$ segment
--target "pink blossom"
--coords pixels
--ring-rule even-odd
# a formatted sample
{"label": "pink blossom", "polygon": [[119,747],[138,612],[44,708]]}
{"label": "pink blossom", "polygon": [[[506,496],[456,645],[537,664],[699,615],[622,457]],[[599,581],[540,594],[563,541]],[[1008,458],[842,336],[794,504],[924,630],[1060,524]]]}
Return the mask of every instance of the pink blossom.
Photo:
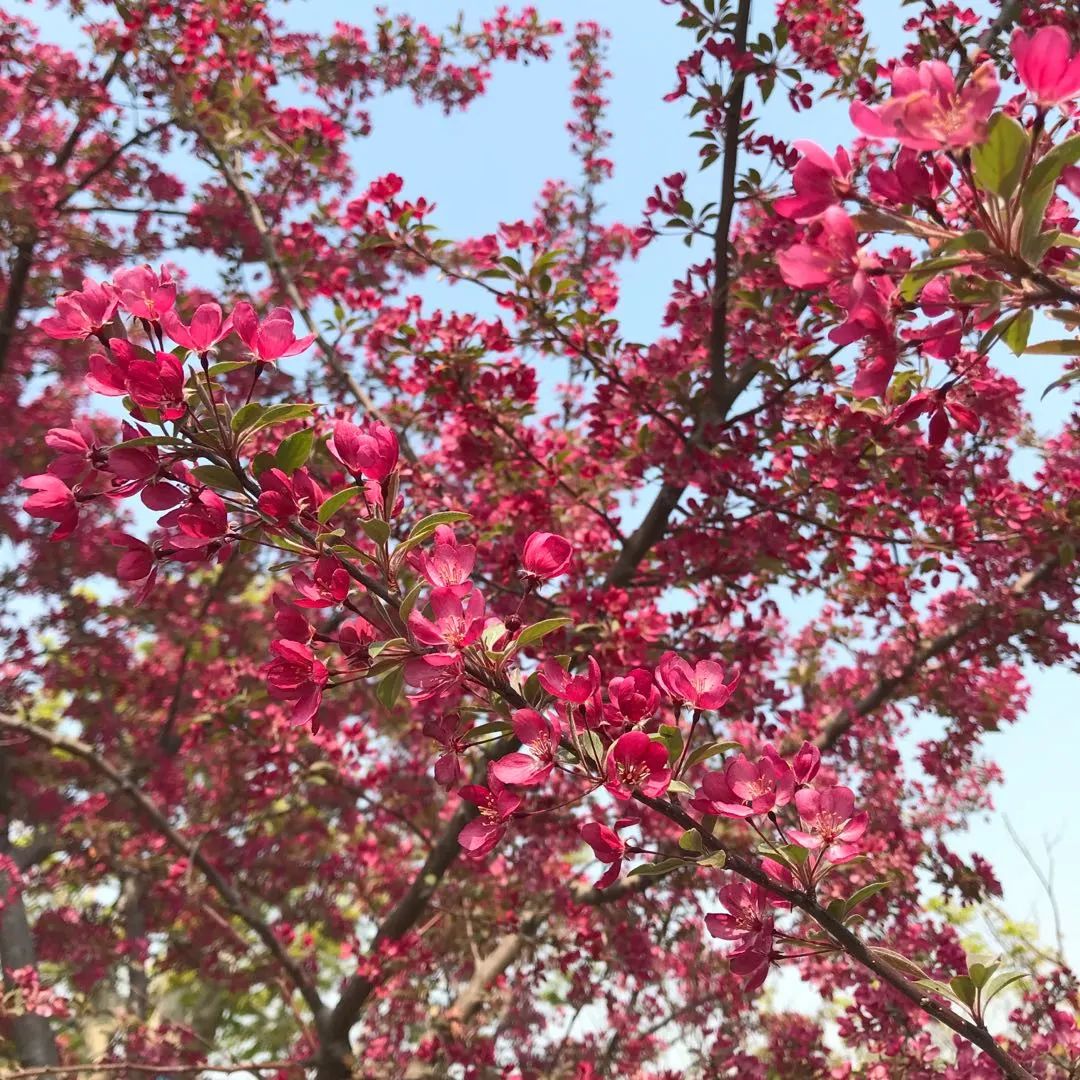
{"label": "pink blossom", "polygon": [[348,421],[338,421],[334,426],[333,434],[327,442],[327,450],[355,476],[362,475],[369,480],[380,482],[386,479],[397,466],[399,458],[399,445],[395,433],[387,426],[378,422],[358,426]]}
{"label": "pink blossom", "polygon": [[232,327],[256,359],[264,363],[270,363],[282,358],[294,356],[306,350],[315,339],[315,334],[309,334],[299,339],[295,337],[293,318],[289,310],[281,307],[271,310],[264,320],[260,323],[250,303],[243,302],[236,305],[232,315]]}
{"label": "pink blossom", "polygon": [[187,410],[184,394],[185,373],[181,361],[170,353],[156,352],[153,359],[136,359],[128,366],[126,376],[127,389],[131,397],[138,405],[159,411],[163,419],[173,420],[182,417]]}
{"label": "pink blossom", "polygon": [[573,554],[573,545],[566,539],[556,534],[544,532],[534,532],[526,539],[522,553],[522,565],[524,574],[538,582],[554,578],[566,573],[569,568]]}
{"label": "pink blossom", "polygon": [[476,550],[475,545],[459,545],[450,526],[439,526],[435,531],[435,543],[430,554],[422,551],[415,554],[411,560],[412,565],[432,586],[455,589],[461,595],[473,588],[470,578],[475,562]]}
{"label": "pink blossom", "polygon": [[642,668],[635,668],[628,672],[626,676],[613,678],[608,685],[609,698],[623,718],[630,724],[636,724],[654,713],[659,705],[660,695],[650,672]]}
{"label": "pink blossom", "polygon": [[609,751],[607,759],[605,788],[618,799],[629,799],[635,789],[650,797],[658,797],[666,791],[673,775],[668,765],[668,750],[664,744],[651,738],[641,730],[635,730],[623,734]]}
{"label": "pink blossom", "polygon": [[74,494],[60,478],[51,474],[41,474],[28,477],[20,482],[20,487],[32,492],[23,502],[23,509],[30,515],[55,522],[57,527],[50,536],[51,540],[58,541],[70,536],[78,524],[78,505]]}
{"label": "pink blossom", "polygon": [[699,793],[690,804],[701,813],[734,818],[749,818],[766,814],[789,803],[793,797],[795,781],[790,767],[774,753],[764,755],[756,764],[741,754],[725,764],[722,770],[710,772],[703,778]]}
{"label": "pink blossom", "polygon": [[125,553],[118,560],[115,573],[118,580],[128,582],[143,581],[144,583],[137,597],[137,602],[141,602],[153,587],[157,574],[157,560],[153,549],[143,541],[117,530],[110,533],[109,538],[111,544],[125,549]]}
{"label": "pink blossom", "polygon": [[312,731],[318,731],[318,722],[314,719],[322,699],[323,690],[328,679],[328,670],[306,643],[288,640],[274,640],[269,647],[276,658],[264,667],[263,674],[274,697],[294,702],[292,717],[293,723],[302,724],[312,720]]}
{"label": "pink blossom", "polygon": [[858,241],[854,223],[846,212],[835,206],[827,209],[809,225],[806,242],[798,243],[777,254],[777,263],[782,279],[793,288],[807,288],[851,279],[862,266],[864,257]]}
{"label": "pink blossom", "polygon": [[538,673],[539,683],[546,692],[561,700],[575,704],[583,704],[596,693],[599,687],[601,674],[598,663],[590,656],[587,660],[587,673],[580,675],[572,675],[555,659],[548,659],[541,664]]}
{"label": "pink blossom", "polygon": [[859,853],[860,847],[856,842],[863,836],[868,824],[867,812],[855,813],[855,797],[851,789],[843,786],[834,786],[820,790],[802,789],[795,794],[795,803],[801,819],[802,829],[789,828],[787,834],[796,844],[813,851],[822,850],[824,858],[835,865],[848,861]]}
{"label": "pink blossom", "polygon": [[189,326],[184,324],[173,309],[167,310],[161,317],[162,328],[172,340],[183,347],[199,353],[205,353],[227,336],[232,331],[232,318],[223,318],[222,308],[217,303],[207,303],[199,306],[194,313]]}
{"label": "pink blossom", "polygon": [[597,860],[608,865],[607,869],[594,885],[599,889],[606,888],[620,877],[626,850],[625,842],[618,836],[618,831],[638,824],[637,818],[621,818],[616,821],[614,828],[595,821],[582,823],[579,827],[579,832],[583,840],[592,848],[594,856]]}
{"label": "pink blossom", "polygon": [[489,788],[478,785],[466,785],[459,790],[460,797],[474,804],[478,810],[478,817],[467,823],[458,836],[459,844],[470,858],[479,858],[489,853],[506,832],[506,824],[522,803],[521,798],[506,789],[496,776],[489,778]]}
{"label": "pink blossom", "polygon": [[56,301],[56,314],[42,320],[39,326],[49,337],[60,340],[83,340],[98,333],[112,320],[118,301],[115,290],[109,284],[100,284],[85,277],[81,291],[74,291],[63,294]]}
{"label": "pink blossom", "polygon": [[404,681],[415,690],[409,696],[411,700],[418,703],[442,698],[454,693],[460,686],[464,671],[460,656],[456,653],[432,653],[421,656],[411,657],[404,665]]}
{"label": "pink blossom", "polygon": [[851,192],[851,162],[845,150],[838,147],[835,158],[830,157],[817,143],[801,140],[793,143],[793,147],[803,155],[792,172],[794,194],[777,199],[772,205],[779,215],[798,221],[807,221],[838,203]]}
{"label": "pink blossom", "polygon": [[738,682],[738,674],[733,675],[729,683],[724,683],[724,669],[719,663],[709,660],[703,660],[692,665],[673,652],[669,651],[664,653],[657,668],[656,677],[658,683],[677,703],[689,705],[693,709],[712,710],[722,708],[728,701]]}
{"label": "pink blossom", "polygon": [[728,957],[730,970],[743,980],[745,992],[753,992],[764,983],[773,955],[774,931],[773,907],[777,905],[775,897],[760,885],[748,883],[735,883],[719,889],[719,898],[726,911],[707,915],[705,919],[707,929],[712,936],[737,943],[736,948]]}
{"label": "pink blossom", "polygon": [[156,273],[148,264],[141,267],[120,270],[113,276],[113,284],[121,306],[133,316],[155,322],[160,321],[164,313],[174,306],[176,295],[176,285],[165,267]]}
{"label": "pink blossom", "polygon": [[162,517],[159,523],[166,528],[174,528],[179,530],[171,539],[173,546],[179,549],[194,551],[225,539],[229,530],[227,506],[217,493],[209,489],[204,489],[192,495],[187,502]]}
{"label": "pink blossom", "polygon": [[978,433],[981,425],[978,415],[971,409],[950,398],[944,390],[918,392],[894,410],[889,422],[896,426],[909,422],[925,414],[929,414],[928,442],[932,446],[938,447],[944,444],[949,434],[951,426],[950,418],[970,434]]}
{"label": "pink blossom", "polygon": [[301,570],[293,571],[292,582],[300,598],[295,602],[299,608],[321,608],[338,605],[346,599],[350,590],[350,578],[348,572],[337,559],[327,556],[322,556],[315,563],[313,576]]}
{"label": "pink blossom", "polygon": [[357,616],[342,623],[338,631],[338,645],[350,667],[363,667],[370,663],[370,646],[380,637],[377,629],[363,617]]}
{"label": "pink blossom", "polygon": [[805,742],[792,761],[792,769],[796,782],[800,784],[807,784],[811,783],[819,771],[821,759],[820,751],[813,743]]}
{"label": "pink blossom", "polygon": [[60,478],[70,485],[78,481],[91,469],[102,469],[107,463],[106,453],[88,423],[77,420],[75,428],[50,428],[45,436],[45,444],[59,454],[48,466],[48,472]]}
{"label": "pink blossom", "polygon": [[451,788],[459,782],[464,772],[463,760],[468,748],[467,736],[469,728],[460,717],[454,714],[446,714],[438,718],[426,721],[423,726],[423,733],[443,747],[444,751],[436,760],[434,766],[434,773],[436,781],[445,788]]}
{"label": "pink blossom", "polygon": [[491,765],[490,772],[504,783],[522,786],[532,786],[543,782],[550,774],[554,766],[561,736],[561,726],[558,718],[547,718],[531,709],[519,709],[512,713],[513,729],[518,740],[525,748],[525,752],[515,752],[505,756]]}
{"label": "pink blossom", "polygon": [[853,102],[850,111],[852,122],[865,135],[875,138],[896,138],[905,146],[917,150],[936,150],[944,148],[966,148],[983,141],[986,135],[987,122],[999,95],[999,85],[993,65],[987,62],[976,69],[961,90],[957,91],[953,73],[947,65],[939,61],[925,61],[915,68],[903,64],[895,68],[892,77],[893,97],[880,106],[871,107],[862,102]]}
{"label": "pink blossom", "polygon": [[423,645],[448,647],[459,652],[479,639],[484,627],[485,599],[479,591],[471,591],[464,600],[453,588],[437,588],[432,591],[430,605],[434,618],[430,619],[416,610],[411,613],[408,620],[409,626],[418,642]]}
{"label": "pink blossom", "polygon": [[259,510],[279,523],[286,523],[301,517],[311,518],[326,496],[305,467],[298,469],[291,477],[278,468],[269,468],[260,475],[259,482],[262,492],[258,499]]}
{"label": "pink blossom", "polygon": [[284,601],[281,597],[275,594],[273,600],[275,611],[274,621],[275,629],[282,638],[307,644],[311,642],[315,632],[313,627],[297,607]]}
{"label": "pink blossom", "polygon": [[1061,26],[1043,26],[1030,36],[1018,28],[1011,37],[1011,49],[1018,77],[1041,107],[1050,107],[1071,100],[1080,94],[1080,53],[1073,53],[1069,36]]}

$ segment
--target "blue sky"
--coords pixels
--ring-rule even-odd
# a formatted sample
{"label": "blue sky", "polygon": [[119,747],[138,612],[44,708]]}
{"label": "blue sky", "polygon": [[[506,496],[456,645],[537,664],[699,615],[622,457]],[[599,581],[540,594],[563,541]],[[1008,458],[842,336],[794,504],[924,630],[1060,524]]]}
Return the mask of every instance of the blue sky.
{"label": "blue sky", "polygon": [[[546,179],[576,176],[564,126],[569,116],[569,70],[561,42],[552,63],[499,66],[489,92],[464,113],[446,119],[437,108],[417,109],[406,91],[372,103],[373,134],[356,147],[354,158],[360,183],[391,170],[405,177],[406,188],[438,203],[435,219],[446,236],[461,236],[490,231],[494,222],[527,217]],[[996,813],[972,824],[968,845],[990,857],[1006,884],[1006,903],[1015,918],[1032,917],[1050,931],[1049,905],[1030,868],[1007,835],[1005,816],[1032,850],[1041,851],[1043,836],[1064,836],[1056,866],[1062,899],[1080,886],[1076,860],[1067,858],[1071,800],[1080,748],[1075,721],[1080,679],[1074,672],[1029,670],[1031,709],[1021,723],[987,738],[989,754],[1004,767],[1007,782],[995,793]],[[612,31],[608,64],[614,76],[607,89],[615,177],[603,190],[604,218],[637,223],[645,199],[660,176],[686,167],[697,147],[685,138],[693,125],[682,118],[682,107],[663,104],[662,97],[674,84],[674,64],[688,49],[689,35],[675,27],[673,9],[651,0],[537,0],[541,15],[561,19],[568,27],[581,18],[594,19]],[[652,245],[623,275],[620,313],[626,338],[647,340],[656,335],[671,281],[685,268],[686,250],[677,240]],[[767,129],[785,138],[811,138],[829,148],[853,138],[844,107],[827,101],[809,113],[791,114],[779,89],[767,108]],[[1056,374],[1053,359],[1002,357],[1001,366],[1024,385],[1039,431],[1054,431],[1067,413],[1067,397],[1057,392],[1039,404],[1039,395]],[[326,30],[337,16],[370,25],[370,5],[341,6],[318,0],[288,5],[288,21],[299,28]],[[881,57],[899,53],[903,15],[898,0],[875,0],[865,6],[873,42]],[[403,0],[400,8],[437,27],[461,10],[473,24],[493,11],[495,1]],[[31,13],[52,38],[72,43],[76,38],[60,13],[36,3]],[[1065,904],[1065,942],[1074,956],[1080,943],[1080,910]],[[715,170],[691,179],[691,198],[708,202],[717,181]],[[455,290],[450,301],[472,310],[480,306],[476,298]],[[761,0],[756,5],[763,28],[775,5]],[[445,286],[433,285],[429,294],[446,297]]]}

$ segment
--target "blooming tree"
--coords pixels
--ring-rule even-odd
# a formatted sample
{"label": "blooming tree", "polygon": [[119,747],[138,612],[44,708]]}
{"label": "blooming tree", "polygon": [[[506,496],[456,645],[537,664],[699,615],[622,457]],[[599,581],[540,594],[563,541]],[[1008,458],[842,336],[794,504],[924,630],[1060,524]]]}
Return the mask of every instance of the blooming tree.
{"label": "blooming tree", "polygon": [[[79,54],[48,45],[22,16],[2,14],[5,256],[0,359],[7,431],[3,523],[9,543],[0,755],[0,1021],[9,1076],[193,1074],[211,1068],[284,1077],[613,1076],[1053,1077],[1080,1069],[1077,985],[1060,952],[972,940],[964,913],[1001,895],[991,863],[958,855],[955,839],[1000,776],[989,733],[1024,719],[1022,662],[1069,663],[1080,467],[1076,412],[1053,438],[1033,436],[1017,384],[993,360],[1006,348],[1044,374],[1049,394],[1069,395],[1079,373],[1080,17],[1070,5],[1004,2],[984,18],[950,3],[910,3],[903,56],[875,57],[854,1],[668,0],[687,41],[665,107],[697,123],[685,170],[661,177],[635,222],[606,222],[605,32],[592,22],[564,28],[530,9],[436,31],[404,16],[302,34],[257,0],[144,1],[71,12],[87,33]],[[580,175],[546,184],[531,216],[471,237],[445,237],[420,177],[364,176],[361,146],[375,97],[407,87],[419,106],[465,109],[508,62],[544,61],[566,47],[573,73],[570,137]],[[621,267],[677,237],[688,251],[655,341],[626,341],[617,318]],[[762,105],[779,92],[803,115],[828,95],[850,104],[849,139],[836,150],[771,136]],[[821,996],[820,1018],[777,1007],[768,989],[786,967]],[[933,734],[901,756],[913,712],[937,719]],[[461,306],[430,307],[422,286],[440,274]],[[700,166],[716,195],[695,206],[689,174]],[[809,624],[793,622],[785,597],[815,602]],[[1016,466],[1019,450],[1038,455],[1033,478]]]}

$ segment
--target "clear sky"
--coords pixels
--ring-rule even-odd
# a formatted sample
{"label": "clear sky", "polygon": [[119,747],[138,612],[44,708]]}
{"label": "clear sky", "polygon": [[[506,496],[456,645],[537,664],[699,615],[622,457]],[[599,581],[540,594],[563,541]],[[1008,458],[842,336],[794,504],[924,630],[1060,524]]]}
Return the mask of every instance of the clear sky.
{"label": "clear sky", "polygon": [[[569,72],[563,44],[558,44],[552,63],[498,67],[489,92],[464,113],[445,119],[436,107],[418,111],[406,91],[372,103],[373,134],[356,147],[354,158],[360,183],[391,170],[403,176],[409,189],[439,203],[435,221],[447,236],[464,236],[490,231],[494,223],[528,216],[542,184],[551,177],[576,177],[564,125],[570,115]],[[1060,898],[1066,898],[1080,887],[1076,841],[1069,836],[1080,737],[1076,728],[1080,678],[1073,672],[1028,670],[1032,693],[1029,714],[1018,724],[986,739],[989,755],[1003,766],[1007,780],[995,794],[996,813],[971,825],[970,847],[990,857],[1006,885],[1006,903],[1015,918],[1035,917],[1050,937],[1050,909],[1037,880],[1008,836],[1005,817],[1033,850],[1041,852],[1043,837],[1061,836],[1056,869]],[[676,27],[673,9],[653,0],[536,0],[541,16],[561,19],[566,25],[592,18],[611,29],[608,127],[612,130],[615,177],[603,190],[604,218],[638,223],[644,199],[661,176],[685,167],[696,151],[685,135],[693,126],[683,119],[681,105],[666,105],[660,99],[674,84],[674,62],[688,51],[688,33]],[[673,241],[655,244],[623,274],[620,313],[626,338],[644,340],[656,335],[671,281],[685,268],[685,247]],[[811,138],[830,148],[854,136],[843,106],[828,102],[795,116],[779,89],[767,109],[767,129],[785,138]],[[1024,385],[1039,431],[1055,430],[1066,413],[1066,398],[1059,391],[1040,403],[1039,394],[1055,376],[1054,359],[1003,357],[1000,365]],[[337,17],[370,26],[372,5],[312,0],[287,5],[287,19],[295,27],[326,30]],[[451,20],[460,9],[470,24],[492,13],[497,0],[403,0],[390,11],[404,10],[435,27]],[[902,13],[899,0],[872,0],[864,6],[874,46],[883,59],[900,52]],[[28,13],[55,39],[70,43],[75,39],[59,13],[33,3]],[[1080,909],[1065,903],[1066,943],[1074,960],[1080,959]],[[693,179],[691,193],[708,202],[716,181],[715,170]],[[771,0],[757,0],[757,16],[764,26],[776,7]],[[461,307],[478,308],[477,298],[455,292],[448,295]]]}

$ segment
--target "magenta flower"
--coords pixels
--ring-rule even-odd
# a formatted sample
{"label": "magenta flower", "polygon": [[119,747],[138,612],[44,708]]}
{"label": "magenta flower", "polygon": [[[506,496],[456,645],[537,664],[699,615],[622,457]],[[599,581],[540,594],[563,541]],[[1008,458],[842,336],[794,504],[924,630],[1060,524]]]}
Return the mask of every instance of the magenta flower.
{"label": "magenta flower", "polygon": [[626,676],[613,678],[608,685],[609,698],[623,718],[631,725],[637,724],[655,712],[659,704],[660,694],[654,683],[651,673],[644,668],[635,668],[628,672]]}
{"label": "magenta flower", "polygon": [[114,289],[109,284],[100,284],[86,277],[81,291],[72,291],[61,295],[56,302],[56,314],[42,320],[39,326],[49,337],[59,340],[83,340],[98,333],[112,320],[118,303],[118,298]]}
{"label": "magenta flower", "polygon": [[1073,53],[1069,36],[1061,26],[1043,26],[1030,36],[1020,29],[1016,30],[1011,39],[1011,49],[1018,77],[1041,107],[1050,107],[1074,99],[1080,92],[1080,53]]}
{"label": "magenta flower", "polygon": [[795,802],[802,824],[802,829],[788,828],[787,834],[794,842],[811,851],[821,850],[824,857],[835,866],[855,857],[861,849],[857,842],[865,833],[868,823],[867,812],[855,813],[855,797],[851,789],[843,786],[834,786],[820,790],[804,789],[796,793]]}
{"label": "magenta flower", "polygon": [[737,943],[735,949],[728,957],[730,970],[744,981],[744,991],[751,992],[759,988],[765,980],[773,955],[774,927],[773,908],[791,906],[757,884],[735,883],[719,889],[718,896],[726,911],[707,915],[705,919],[707,929],[712,936]]}
{"label": "magenta flower", "polygon": [[314,628],[303,614],[293,605],[286,602],[279,596],[275,594],[272,599],[275,609],[274,624],[276,630],[282,638],[307,644],[311,642],[315,632]]}
{"label": "magenta flower", "polygon": [[475,562],[476,550],[475,545],[459,545],[451,527],[443,525],[435,529],[435,543],[431,552],[418,552],[410,560],[414,567],[433,586],[454,589],[463,594],[473,587],[470,578]]}
{"label": "magenta flower", "polygon": [[325,499],[324,493],[305,467],[298,469],[291,477],[278,468],[269,468],[260,475],[259,482],[262,492],[258,499],[259,510],[278,523],[286,523],[302,516],[311,517]]}
{"label": "magenta flower", "polygon": [[800,139],[792,144],[803,155],[792,172],[794,194],[777,199],[772,205],[777,213],[784,217],[798,221],[807,221],[838,203],[851,192],[851,162],[845,150],[838,147],[835,158],[831,157],[816,143]]}
{"label": "magenta flower", "polygon": [[570,675],[555,658],[544,661],[540,666],[538,673],[539,683],[546,692],[559,699],[574,704],[583,704],[593,696],[599,688],[601,675],[599,665],[590,655],[587,659],[588,671],[581,675]]}
{"label": "magenta flower", "polygon": [[386,479],[397,466],[399,458],[399,445],[395,433],[387,426],[378,422],[358,426],[348,421],[338,421],[334,426],[333,434],[327,442],[327,450],[355,476],[362,475],[369,480],[380,482]]}
{"label": "magenta flower", "polygon": [[166,267],[155,273],[148,264],[141,267],[120,270],[113,276],[113,284],[121,306],[133,316],[155,322],[160,321],[163,315],[175,305],[176,287]]}
{"label": "magenta flower", "polygon": [[418,703],[446,697],[455,692],[460,686],[464,671],[460,656],[456,653],[432,653],[421,656],[412,657],[404,664],[404,677],[407,684],[415,690],[409,696],[410,700]]}
{"label": "magenta flower", "polygon": [[451,788],[458,783],[464,772],[463,760],[468,748],[466,737],[468,733],[468,727],[460,717],[454,714],[446,714],[436,719],[428,720],[423,726],[423,733],[438,743],[444,751],[436,760],[434,766],[435,779],[442,787]]}
{"label": "magenta flower", "polygon": [[437,588],[432,591],[430,602],[433,620],[416,611],[411,612],[408,620],[409,626],[418,642],[426,646],[448,647],[459,652],[479,639],[484,627],[485,600],[481,593],[474,590],[463,599],[454,588]]}
{"label": "magenta flower", "polygon": [[306,350],[315,339],[315,334],[309,334],[299,339],[295,337],[293,318],[288,309],[280,307],[271,310],[261,324],[249,303],[243,302],[235,306],[232,316],[232,327],[256,359],[264,363],[270,363],[282,358],[294,356]]}
{"label": "magenta flower", "polygon": [[795,756],[792,762],[792,770],[797,784],[810,784],[819,772],[821,757],[820,752],[814,744],[806,741]]}
{"label": "magenta flower", "polygon": [[458,838],[460,846],[470,858],[479,858],[489,853],[506,832],[506,824],[522,803],[520,797],[508,791],[496,777],[490,777],[488,787],[477,785],[466,785],[459,790],[459,795],[476,806],[480,814],[463,828]]}
{"label": "magenta flower", "polygon": [[618,835],[618,831],[637,824],[637,818],[622,818],[616,821],[614,829],[601,823],[593,821],[583,823],[579,827],[579,832],[582,838],[591,848],[596,859],[602,863],[607,864],[608,868],[595,884],[598,889],[606,888],[620,877],[625,853],[625,843]]}
{"label": "magenta flower", "polygon": [[115,573],[118,580],[127,582],[144,581],[137,598],[138,603],[150,592],[156,579],[157,571],[157,561],[153,550],[147,543],[120,531],[114,531],[109,534],[110,544],[125,549],[125,553],[118,560]]}
{"label": "magenta flower", "polygon": [[157,352],[153,359],[136,359],[128,365],[126,376],[127,389],[131,397],[138,405],[159,411],[163,419],[173,420],[183,417],[187,408],[184,398],[184,369],[181,361],[170,353]]}
{"label": "magenta flower", "polygon": [[190,325],[185,325],[173,309],[166,310],[161,317],[162,328],[173,341],[187,349],[200,353],[205,353],[222,340],[232,331],[232,317],[224,318],[221,307],[215,303],[207,303],[199,306],[193,314]]}
{"label": "magenta flower", "polygon": [[28,477],[20,482],[20,487],[32,492],[24,501],[23,508],[31,516],[53,521],[57,526],[49,540],[58,541],[70,536],[78,524],[78,505],[74,493],[59,477],[48,473]]}
{"label": "magenta flower", "polygon": [[78,420],[75,428],[50,428],[46,434],[44,443],[59,454],[48,466],[48,472],[58,477],[70,485],[78,481],[91,469],[101,469],[107,465],[106,454],[89,424]]}
{"label": "magenta flower", "polygon": [[323,690],[328,680],[328,669],[315,655],[311,648],[304,643],[288,640],[274,640],[269,647],[276,658],[264,667],[263,674],[273,696],[284,700],[293,701],[292,721],[298,725],[312,721],[312,732],[318,731],[318,723],[315,717],[322,699]]}
{"label": "magenta flower", "polygon": [[492,764],[489,772],[505,784],[530,786],[542,783],[550,774],[554,766],[561,736],[561,726],[558,718],[547,718],[530,709],[519,709],[512,713],[513,728],[515,735],[525,748],[525,752],[515,752],[505,756]]}
{"label": "magenta flower", "polygon": [[521,561],[525,576],[537,582],[548,580],[565,574],[569,568],[573,554],[573,545],[566,539],[556,534],[544,532],[534,532],[526,540],[523,548]]}
{"label": "magenta flower", "polygon": [[338,605],[346,599],[350,590],[350,578],[348,572],[337,559],[323,555],[315,563],[313,576],[299,570],[293,572],[292,579],[293,585],[300,597],[296,602],[298,608],[321,608]]}
{"label": "magenta flower", "polygon": [[703,779],[698,794],[690,804],[701,813],[719,816],[745,819],[766,814],[789,803],[793,796],[795,783],[791,768],[775,754],[765,755],[756,764],[741,754],[725,764],[722,770],[708,773]]}
{"label": "magenta flower", "polygon": [[634,790],[639,790],[647,796],[655,798],[661,796],[667,789],[673,775],[668,767],[668,749],[663,743],[653,740],[642,731],[635,730],[623,734],[610,749],[607,758],[605,787],[617,799],[630,799]]}
{"label": "magenta flower", "polygon": [[738,682],[739,676],[735,673],[728,684],[724,682],[724,670],[721,664],[708,660],[699,661],[693,666],[673,652],[664,652],[657,669],[656,679],[662,688],[679,704],[688,704],[692,709],[712,710],[722,708],[728,701]]}
{"label": "magenta flower", "polygon": [[917,150],[961,149],[980,143],[986,136],[987,122],[999,95],[999,85],[993,64],[987,63],[978,67],[958,93],[951,68],[939,61],[925,61],[916,68],[904,65],[895,68],[892,77],[893,97],[880,106],[871,107],[861,102],[853,102],[850,111],[851,120],[863,134],[875,138],[896,138],[904,146]]}
{"label": "magenta flower", "polygon": [[363,617],[357,616],[342,623],[338,632],[338,645],[351,668],[364,667],[370,663],[370,646],[380,637],[377,629]]}
{"label": "magenta flower", "polygon": [[777,265],[784,282],[795,288],[806,288],[829,284],[835,281],[850,280],[862,267],[864,257],[858,241],[854,223],[847,213],[839,207],[829,207],[809,225],[805,242],[794,244],[777,255]]}

